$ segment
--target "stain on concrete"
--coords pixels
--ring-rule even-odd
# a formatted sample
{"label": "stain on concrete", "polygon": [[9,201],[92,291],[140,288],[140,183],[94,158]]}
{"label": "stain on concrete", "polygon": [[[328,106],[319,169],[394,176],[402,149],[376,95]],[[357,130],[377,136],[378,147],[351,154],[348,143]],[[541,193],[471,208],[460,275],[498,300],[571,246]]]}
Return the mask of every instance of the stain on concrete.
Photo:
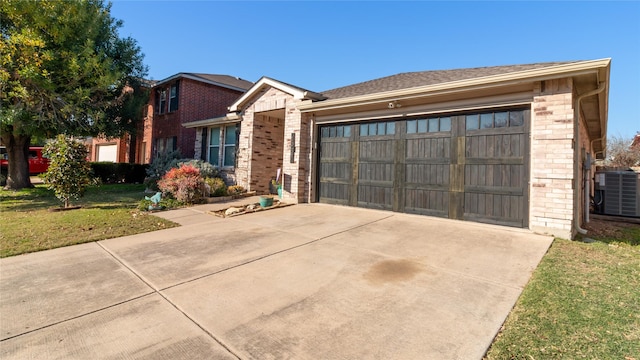
{"label": "stain on concrete", "polygon": [[381,285],[387,283],[394,283],[407,281],[415,277],[416,275],[424,270],[420,264],[408,259],[400,259],[398,260],[387,260],[381,261],[373,265],[364,275],[365,279],[372,284],[377,285]]}

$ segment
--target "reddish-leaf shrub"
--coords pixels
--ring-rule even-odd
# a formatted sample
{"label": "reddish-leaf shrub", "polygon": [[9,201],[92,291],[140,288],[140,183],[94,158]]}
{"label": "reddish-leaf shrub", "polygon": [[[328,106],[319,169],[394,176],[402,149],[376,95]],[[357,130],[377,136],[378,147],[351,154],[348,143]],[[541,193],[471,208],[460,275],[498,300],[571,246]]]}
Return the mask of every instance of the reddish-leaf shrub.
{"label": "reddish-leaf shrub", "polygon": [[183,203],[190,204],[198,202],[202,197],[204,185],[204,180],[200,175],[200,171],[192,165],[183,165],[178,168],[172,168],[166,173],[158,183],[158,186],[161,191],[166,194],[171,194],[174,198]]}

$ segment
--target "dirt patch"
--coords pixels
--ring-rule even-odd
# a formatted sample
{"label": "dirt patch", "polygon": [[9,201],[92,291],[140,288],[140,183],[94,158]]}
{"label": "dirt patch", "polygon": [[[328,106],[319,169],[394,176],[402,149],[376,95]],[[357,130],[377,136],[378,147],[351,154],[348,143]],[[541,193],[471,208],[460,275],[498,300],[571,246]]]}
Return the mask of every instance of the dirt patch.
{"label": "dirt patch", "polygon": [[629,238],[631,237],[640,236],[640,235],[636,235],[640,230],[640,220],[629,218],[597,217],[594,216],[589,222],[582,227],[588,231],[586,237],[598,240],[612,240],[638,242],[640,239]]}

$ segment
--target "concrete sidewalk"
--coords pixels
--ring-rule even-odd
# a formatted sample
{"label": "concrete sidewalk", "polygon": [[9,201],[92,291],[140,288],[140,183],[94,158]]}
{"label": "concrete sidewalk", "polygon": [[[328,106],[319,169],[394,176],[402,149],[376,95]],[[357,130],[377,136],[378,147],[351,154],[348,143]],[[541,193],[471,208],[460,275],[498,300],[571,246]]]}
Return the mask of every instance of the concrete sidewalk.
{"label": "concrete sidewalk", "polygon": [[552,240],[517,229],[379,211],[318,204],[302,204],[224,219],[207,214],[216,204],[207,205],[157,214],[181,223],[182,227],[13,257],[0,260],[0,359],[47,359],[127,358],[146,359],[286,359],[481,359]]}

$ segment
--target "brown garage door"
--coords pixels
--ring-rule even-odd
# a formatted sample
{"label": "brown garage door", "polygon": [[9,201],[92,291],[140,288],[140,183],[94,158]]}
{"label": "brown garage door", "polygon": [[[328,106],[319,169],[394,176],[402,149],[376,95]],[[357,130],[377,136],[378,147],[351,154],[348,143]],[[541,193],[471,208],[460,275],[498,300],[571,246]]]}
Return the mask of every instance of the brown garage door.
{"label": "brown garage door", "polygon": [[438,216],[522,227],[527,226],[528,132],[529,110],[516,109],[458,115],[371,122],[347,125],[323,125],[320,130],[319,173],[319,201],[324,202]]}

